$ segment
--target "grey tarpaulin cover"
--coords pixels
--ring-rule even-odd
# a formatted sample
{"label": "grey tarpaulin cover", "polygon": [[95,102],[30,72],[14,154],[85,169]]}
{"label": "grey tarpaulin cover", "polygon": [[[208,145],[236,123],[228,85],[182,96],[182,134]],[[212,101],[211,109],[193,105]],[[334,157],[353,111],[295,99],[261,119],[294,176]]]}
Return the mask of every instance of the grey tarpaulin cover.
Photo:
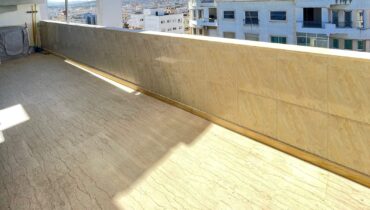
{"label": "grey tarpaulin cover", "polygon": [[29,51],[29,46],[28,33],[26,28],[21,26],[11,26],[7,27],[0,27],[0,61],[3,60],[9,59],[13,57],[18,57],[23,55],[27,55]]}

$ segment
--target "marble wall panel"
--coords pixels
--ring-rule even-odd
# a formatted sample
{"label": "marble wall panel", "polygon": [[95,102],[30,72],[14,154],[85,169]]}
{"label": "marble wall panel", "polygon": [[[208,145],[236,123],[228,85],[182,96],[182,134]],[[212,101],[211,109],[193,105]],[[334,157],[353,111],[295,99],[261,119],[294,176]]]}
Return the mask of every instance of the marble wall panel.
{"label": "marble wall panel", "polygon": [[238,118],[239,119],[238,123],[243,126],[250,129],[264,134],[277,139],[277,101],[273,99],[266,97],[257,95],[247,92],[243,90],[239,90],[238,95],[238,107],[239,111]]}
{"label": "marble wall panel", "polygon": [[277,63],[278,69],[277,78],[278,98],[283,101],[303,106],[309,108],[321,111],[327,111],[327,62],[328,58],[323,56],[313,55],[307,53],[287,52],[280,52],[278,58]]}
{"label": "marble wall panel", "polygon": [[354,120],[363,122],[370,123],[370,61],[361,61],[343,58],[338,58],[330,62],[328,73],[328,98],[329,102],[328,105],[329,113]]}
{"label": "marble wall panel", "polygon": [[63,55],[77,61],[94,67],[138,85],[148,90],[228,121],[274,138],[280,141],[361,172],[370,175],[370,141],[370,59],[357,58],[334,55],[337,51],[322,53],[320,48],[305,48],[297,46],[276,47],[283,45],[265,44],[258,44],[251,42],[191,36],[141,32],[136,32],[89,26],[74,25],[45,21],[40,26],[42,46],[47,49]]}
{"label": "marble wall panel", "polygon": [[328,122],[328,159],[366,174],[370,175],[370,154],[369,150],[370,140],[370,126],[369,124],[357,122],[339,117],[334,116],[330,116]]}
{"label": "marble wall panel", "polygon": [[327,140],[328,114],[316,111],[292,104],[279,101],[277,107],[277,116],[278,120],[277,127],[277,139],[294,146],[322,157],[327,157]]}
{"label": "marble wall panel", "polygon": [[277,94],[277,57],[278,53],[276,50],[266,49],[260,49],[253,47],[247,48],[243,47],[239,52],[241,59],[236,63],[243,68],[237,68],[237,80],[238,88],[255,94],[272,98],[276,98]]}

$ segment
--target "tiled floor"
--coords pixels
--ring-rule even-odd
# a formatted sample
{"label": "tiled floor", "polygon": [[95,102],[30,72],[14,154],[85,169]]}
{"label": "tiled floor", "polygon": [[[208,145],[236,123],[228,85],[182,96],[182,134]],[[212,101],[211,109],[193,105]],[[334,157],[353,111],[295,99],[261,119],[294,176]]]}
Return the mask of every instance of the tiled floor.
{"label": "tiled floor", "polygon": [[370,209],[370,189],[352,182],[343,178],[208,122],[191,114],[129,89],[115,86],[75,67],[52,55],[33,55],[28,57],[7,62],[0,66],[0,209],[216,209]]}

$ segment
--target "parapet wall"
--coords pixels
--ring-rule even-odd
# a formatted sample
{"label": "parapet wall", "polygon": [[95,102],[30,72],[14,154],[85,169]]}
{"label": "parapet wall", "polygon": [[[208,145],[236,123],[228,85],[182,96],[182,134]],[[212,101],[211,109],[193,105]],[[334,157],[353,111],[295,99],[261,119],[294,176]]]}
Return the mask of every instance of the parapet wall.
{"label": "parapet wall", "polygon": [[185,35],[178,35],[150,32],[130,32],[121,30],[59,23],[49,21],[41,23],[42,47],[87,65],[91,66],[133,83],[145,89],[156,93],[235,124],[263,134],[277,140],[370,176],[370,54],[354,52],[264,43]]}

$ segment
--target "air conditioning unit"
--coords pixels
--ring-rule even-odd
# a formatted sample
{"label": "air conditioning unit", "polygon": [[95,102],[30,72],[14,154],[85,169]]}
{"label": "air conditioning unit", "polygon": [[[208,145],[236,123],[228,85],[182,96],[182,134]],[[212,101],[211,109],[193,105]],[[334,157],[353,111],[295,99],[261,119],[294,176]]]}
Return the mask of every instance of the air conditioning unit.
{"label": "air conditioning unit", "polygon": [[17,57],[28,55],[29,51],[29,46],[28,33],[27,28],[20,26],[10,26],[6,27],[0,27],[0,62],[4,60],[5,60]]}

